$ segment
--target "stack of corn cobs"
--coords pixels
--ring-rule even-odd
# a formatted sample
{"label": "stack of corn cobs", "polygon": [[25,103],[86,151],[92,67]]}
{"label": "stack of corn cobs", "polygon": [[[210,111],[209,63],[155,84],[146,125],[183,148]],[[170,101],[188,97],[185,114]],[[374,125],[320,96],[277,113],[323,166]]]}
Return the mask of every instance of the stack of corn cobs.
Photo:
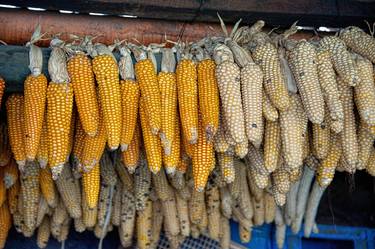
{"label": "stack of corn cobs", "polygon": [[[4,246],[11,223],[28,238],[37,232],[38,247],[45,248],[50,235],[61,241],[66,241],[71,223],[77,231],[91,230],[101,239],[117,225],[122,247],[129,247],[135,240],[139,248],[156,248],[162,228],[172,247],[177,248],[185,237],[205,234],[221,243],[222,248],[229,248],[230,238],[229,218],[238,220],[241,241],[250,241],[252,226],[276,222],[276,236],[279,247],[283,246],[286,226],[290,225],[296,234],[304,222],[305,236],[316,230],[315,217],[321,196],[333,178],[336,170],[352,173],[364,169],[375,176],[375,150],[373,146],[375,131],[375,87],[374,83],[375,39],[357,27],[344,28],[338,35],[310,40],[293,40],[289,37],[298,31],[295,25],[281,33],[263,31],[264,21],[258,21],[254,25],[239,27],[239,21],[230,34],[222,21],[223,37],[207,37],[195,43],[175,43],[172,48],[156,44],[147,47],[118,42],[109,47],[92,41],[90,37],[74,39],[68,43],[55,38],[51,40],[51,53],[48,64],[50,83],[42,72],[42,51],[34,44],[42,37],[39,26],[27,45],[30,49],[30,74],[25,81],[23,94],[12,94],[6,100],[7,122],[1,122],[0,154],[0,249]],[[155,52],[161,54],[161,68],[156,67]],[[122,55],[118,62],[112,53],[116,49]],[[0,80],[0,94],[4,92],[4,81]]]}

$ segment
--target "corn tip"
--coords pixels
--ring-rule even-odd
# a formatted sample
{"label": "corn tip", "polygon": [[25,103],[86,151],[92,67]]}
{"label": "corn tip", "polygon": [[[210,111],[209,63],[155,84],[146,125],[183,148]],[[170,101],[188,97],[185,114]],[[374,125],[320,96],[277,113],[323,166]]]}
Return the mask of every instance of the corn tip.
{"label": "corn tip", "polygon": [[122,152],[127,151],[127,150],[129,146],[128,144],[121,144],[121,150]]}
{"label": "corn tip", "polygon": [[158,168],[150,166],[149,168],[150,170],[153,174],[157,174],[160,170],[160,168]]}
{"label": "corn tip", "polygon": [[175,175],[176,169],[176,167],[165,167],[165,170],[167,174],[172,176]]}
{"label": "corn tip", "polygon": [[130,174],[134,174],[134,173],[136,169],[137,165],[127,165],[126,167],[128,171]]}
{"label": "corn tip", "polygon": [[119,146],[120,145],[115,145],[117,146],[109,146],[109,150],[112,151],[117,150]]}
{"label": "corn tip", "polygon": [[61,174],[64,166],[64,164],[61,164],[51,167],[52,177],[53,180],[57,180]]}
{"label": "corn tip", "polygon": [[43,159],[38,159],[38,161],[40,168],[45,169],[47,165],[47,160]]}

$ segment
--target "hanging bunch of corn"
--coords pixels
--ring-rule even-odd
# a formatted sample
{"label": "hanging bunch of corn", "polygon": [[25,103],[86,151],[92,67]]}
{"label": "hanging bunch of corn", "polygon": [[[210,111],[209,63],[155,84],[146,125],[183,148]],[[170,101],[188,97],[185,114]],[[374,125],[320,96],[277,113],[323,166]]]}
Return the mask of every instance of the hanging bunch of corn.
{"label": "hanging bunch of corn", "polygon": [[95,44],[91,52],[93,58],[93,69],[97,83],[98,83],[100,103],[102,112],[106,134],[107,142],[110,149],[113,150],[117,149],[120,144],[122,123],[121,98],[121,94],[119,78],[119,72],[117,62],[109,48],[102,44]]}
{"label": "hanging bunch of corn", "polygon": [[44,115],[46,103],[47,79],[42,72],[43,56],[41,49],[34,44],[42,37],[40,25],[38,25],[27,45],[30,49],[29,54],[29,67],[31,74],[26,79],[24,85],[24,93],[25,103],[24,107],[25,117],[25,147],[26,159],[31,161],[35,159],[38,150],[41,137],[43,122],[45,115]]}
{"label": "hanging bunch of corn", "polygon": [[69,137],[72,113],[73,105],[73,92],[66,66],[66,55],[63,49],[61,48],[62,42],[55,38],[51,43],[52,50],[48,64],[48,69],[51,80],[47,90],[47,118],[48,140],[48,160],[52,173],[54,179],[58,178],[67,159],[66,157],[68,153]]}

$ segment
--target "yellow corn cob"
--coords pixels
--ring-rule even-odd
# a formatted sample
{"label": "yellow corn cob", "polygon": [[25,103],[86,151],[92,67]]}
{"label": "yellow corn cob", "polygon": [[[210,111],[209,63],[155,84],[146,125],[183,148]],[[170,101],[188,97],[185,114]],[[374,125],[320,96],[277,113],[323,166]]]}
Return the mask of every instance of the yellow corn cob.
{"label": "yellow corn cob", "polygon": [[23,203],[23,207],[24,223],[26,227],[32,230],[35,228],[40,194],[39,166],[36,162],[31,162],[26,165],[25,170],[21,176],[21,183]]}
{"label": "yellow corn cob", "polygon": [[162,165],[162,150],[160,140],[156,136],[151,133],[151,129],[147,119],[146,111],[145,107],[145,103],[142,96],[140,103],[140,115],[142,130],[144,145],[146,153],[147,160],[150,171],[155,174],[159,171]]}
{"label": "yellow corn cob", "polygon": [[339,89],[341,92],[340,98],[343,104],[344,112],[344,124],[343,131],[339,134],[341,135],[342,151],[344,157],[346,162],[355,170],[358,159],[358,144],[356,126],[354,113],[353,108],[354,108],[353,103],[353,90],[340,79],[339,77],[338,82]]}
{"label": "yellow corn cob", "polygon": [[375,125],[375,85],[373,75],[374,72],[372,63],[370,61],[359,56],[356,56],[356,62],[358,73],[360,78],[360,82],[354,88],[354,97],[355,103],[361,118],[366,124],[371,125]]}
{"label": "yellow corn cob", "polygon": [[1,106],[2,98],[5,91],[5,82],[3,78],[1,76],[0,78],[0,108]]}
{"label": "yellow corn cob", "polygon": [[327,156],[321,163],[318,167],[317,172],[317,178],[318,182],[321,187],[325,187],[329,185],[333,179],[335,171],[336,168],[340,159],[342,152],[341,143],[339,137],[335,136],[336,135],[331,135],[331,145],[330,150]]}
{"label": "yellow corn cob", "polygon": [[48,162],[48,149],[49,145],[48,138],[47,121],[47,116],[45,115],[41,134],[40,139],[40,141],[37,154],[36,157],[39,164],[41,168],[45,168],[47,166]]}
{"label": "yellow corn cob", "polygon": [[95,136],[98,130],[99,123],[99,110],[98,103],[95,86],[95,81],[91,61],[85,54],[79,52],[69,60],[67,64],[67,69],[69,74],[74,92],[77,108],[83,129],[88,136]]}
{"label": "yellow corn cob", "polygon": [[[336,74],[333,67],[331,59],[331,53],[327,50],[321,48],[317,50],[317,65],[319,82],[321,87],[324,99],[329,111],[329,115],[332,123],[330,128],[336,133],[341,132],[343,125],[344,114],[343,113],[343,107],[340,99],[339,98],[339,92],[337,87]],[[338,123],[339,125],[332,124],[333,123]]]}
{"label": "yellow corn cob", "polygon": [[13,159],[4,167],[3,171],[4,171],[3,179],[6,189],[8,189],[14,184],[15,184],[18,179],[19,175],[18,169],[16,164],[14,160]]}
{"label": "yellow corn cob", "polygon": [[273,122],[277,120],[279,116],[277,109],[273,106],[269,98],[265,92],[263,90],[262,99],[262,112],[265,119]]}
{"label": "yellow corn cob", "polygon": [[135,170],[139,163],[140,157],[141,136],[141,132],[139,124],[137,124],[131,141],[127,148],[127,150],[122,152],[122,159],[123,163],[129,172],[130,173],[134,173]]}
{"label": "yellow corn cob", "polygon": [[190,220],[192,224],[199,224],[202,220],[205,202],[205,195],[204,191],[199,192],[193,189],[191,193],[191,197],[189,201],[189,214]]}
{"label": "yellow corn cob", "polygon": [[233,162],[234,162],[234,156],[227,153],[217,153],[218,161],[218,163],[220,167],[221,173],[226,183],[230,183],[234,181],[235,177],[235,171]]}
{"label": "yellow corn cob", "polygon": [[191,59],[182,59],[178,64],[176,71],[177,81],[178,101],[180,117],[183,132],[190,144],[196,144],[198,137],[198,94],[197,77],[196,66]]}
{"label": "yellow corn cob", "polygon": [[137,234],[137,244],[138,248],[143,249],[144,249],[148,248],[151,242],[151,238],[152,218],[152,201],[148,200],[145,205],[145,209],[141,211],[137,211],[137,218],[136,222]]}
{"label": "yellow corn cob", "polygon": [[[132,243],[135,226],[136,217],[135,202],[134,195],[128,191],[124,189],[122,193],[121,206],[122,210],[121,215],[121,221],[119,231],[119,235],[121,240],[121,244],[126,247],[130,246]],[[162,217],[161,213],[159,217]]]}
{"label": "yellow corn cob", "polygon": [[156,136],[161,128],[161,99],[159,90],[158,81],[154,66],[150,58],[138,61],[135,65],[135,73],[139,86],[141,94],[144,98],[144,109],[149,125],[150,132]]}
{"label": "yellow corn cob", "polygon": [[57,206],[58,200],[58,195],[52,176],[51,172],[49,168],[45,168],[40,170],[39,178],[40,180],[40,186],[41,192],[44,198],[48,204],[51,208],[55,208]]}
{"label": "yellow corn cob", "polygon": [[152,176],[152,180],[154,188],[155,191],[159,199],[163,202],[168,200],[174,194],[173,190],[169,184],[166,176],[164,171],[162,170],[156,174]]}
{"label": "yellow corn cob", "polygon": [[62,171],[60,178],[55,181],[56,185],[64,204],[66,207],[69,214],[72,218],[78,218],[82,216],[81,207],[81,199],[80,186],[76,179],[73,177],[70,165],[69,164],[65,164]]}
{"label": "yellow corn cob", "polygon": [[264,74],[264,89],[270,99],[272,103],[278,110],[283,111],[287,110],[290,104],[287,89],[282,71],[277,49],[271,42],[269,36],[262,32],[258,32],[260,33],[255,34],[252,41],[250,43],[250,48],[253,52],[252,54],[255,61],[261,68]]}
{"label": "yellow corn cob", "polygon": [[82,126],[82,124],[79,117],[76,120],[75,129],[74,140],[72,152],[73,156],[74,159],[81,163],[84,144],[86,134]]}
{"label": "yellow corn cob", "polygon": [[7,126],[6,122],[1,122],[0,125],[0,166],[4,166],[8,164],[9,163],[12,156],[9,139]]}
{"label": "yellow corn cob", "polygon": [[19,195],[20,189],[20,181],[18,180],[8,189],[7,194],[7,200],[10,212],[13,214],[17,211],[17,207]]}
{"label": "yellow corn cob", "polygon": [[136,170],[134,176],[134,187],[136,210],[143,210],[149,198],[151,182],[151,175],[149,170],[145,162],[142,162]]}
{"label": "yellow corn cob", "polygon": [[7,239],[8,233],[12,225],[11,216],[7,203],[4,203],[0,208],[0,248],[4,248]]}
{"label": "yellow corn cob", "polygon": [[273,122],[271,121],[266,121],[265,133],[264,144],[264,165],[266,169],[269,173],[271,173],[276,169],[280,152],[281,147],[280,126],[278,121]]}
{"label": "yellow corn cob", "polygon": [[215,74],[215,62],[211,59],[204,59],[198,63],[197,69],[198,79],[199,105],[199,109],[202,114],[202,121],[206,136],[207,139],[211,141],[214,137],[218,129],[219,123],[219,98],[218,87]]}
{"label": "yellow corn cob", "polygon": [[39,248],[46,248],[48,243],[51,231],[50,228],[50,220],[48,216],[45,216],[41,224],[38,228],[37,237],[37,244]]}
{"label": "yellow corn cob", "polygon": [[373,145],[374,140],[374,136],[369,133],[366,127],[366,125],[361,122],[359,129],[358,140],[359,150],[358,155],[357,170],[361,170],[365,169],[369,159]]}
{"label": "yellow corn cob", "polygon": [[85,195],[85,191],[82,191],[82,218],[83,222],[87,228],[93,228],[97,222],[97,215],[98,211],[97,207],[91,208],[89,208],[87,204]]}
{"label": "yellow corn cob", "polygon": [[75,126],[76,120],[76,112],[74,109],[72,112],[70,127],[69,136],[68,151],[66,157],[68,162],[73,149],[74,137]]}
{"label": "yellow corn cob", "polygon": [[349,86],[355,86],[360,82],[360,78],[354,61],[349,53],[345,44],[339,37],[333,36],[327,36],[320,40],[320,46],[325,49],[329,50],[331,54],[331,59],[332,59],[335,70],[343,81]]}
{"label": "yellow corn cob", "polygon": [[176,173],[181,174],[185,174],[190,164],[190,159],[184,156],[183,155],[180,159],[176,168]]}
{"label": "yellow corn cob", "polygon": [[375,63],[375,40],[373,36],[371,36],[358,27],[352,26],[350,26],[340,31],[340,37],[345,43],[345,44],[355,52],[358,53],[367,58],[373,63]]}
{"label": "yellow corn cob", "polygon": [[24,106],[25,114],[25,142],[26,158],[29,160],[34,160],[38,150],[44,117],[45,105],[46,101],[47,79],[43,74],[37,75],[39,76],[29,75],[26,79],[24,85],[24,94],[25,102]]}
{"label": "yellow corn cob", "polygon": [[98,131],[95,136],[90,136],[86,135],[84,139],[83,144],[81,163],[84,171],[90,171],[99,161],[103,154],[105,148],[106,142],[106,127],[105,123],[104,110],[100,108],[102,108],[101,101],[99,103],[99,122]]}
{"label": "yellow corn cob", "polygon": [[[234,63],[232,52],[226,46],[221,44],[215,47],[214,55],[216,64],[216,76],[218,84],[222,108],[223,120],[226,127],[228,135],[232,138],[235,143],[241,143],[246,139],[245,124],[243,109],[241,98],[241,93],[240,70],[236,63]],[[229,53],[231,57],[221,57],[221,55]]]}
{"label": "yellow corn cob", "polygon": [[15,159],[21,170],[25,164],[25,146],[24,141],[25,143],[24,122],[24,97],[18,94],[14,94],[9,96],[6,103],[8,126],[9,141]]}
{"label": "yellow corn cob", "polygon": [[330,147],[330,134],[329,117],[326,113],[324,121],[320,124],[314,124],[312,125],[313,139],[313,155],[318,159],[323,160],[328,154]]}
{"label": "yellow corn cob", "polygon": [[119,76],[118,67],[115,59],[110,51],[103,45],[99,45],[97,49],[101,49],[105,50],[105,53],[95,57],[92,62],[93,64],[93,69],[99,88],[100,104],[104,122],[107,138],[108,145],[111,150],[116,150],[120,143],[122,124],[121,118],[122,114],[121,107],[121,94],[119,80]]}
{"label": "yellow corn cob", "polygon": [[289,55],[289,59],[294,76],[297,84],[304,108],[310,121],[315,124],[322,124],[324,117],[324,102],[323,97],[319,83],[318,76],[317,67],[316,63],[317,59],[315,48],[312,44],[306,41],[300,41],[291,51]]}
{"label": "yellow corn cob", "polygon": [[93,208],[97,206],[98,202],[100,187],[100,165],[98,162],[90,172],[84,172],[82,176],[82,187],[85,194],[86,201],[88,208]]}
{"label": "yellow corn cob", "polygon": [[171,151],[170,155],[163,154],[163,163],[167,174],[174,174],[177,166],[180,161],[180,145],[181,147],[179,124],[178,117],[174,126],[174,137],[172,141],[171,147]]}
{"label": "yellow corn cob", "polygon": [[199,118],[198,137],[198,141],[194,146],[192,158],[192,166],[193,172],[194,186],[195,190],[199,191],[203,191],[207,182],[209,175],[213,169],[215,164],[215,157],[214,153],[213,144],[207,141],[204,134],[204,129],[200,116]]}

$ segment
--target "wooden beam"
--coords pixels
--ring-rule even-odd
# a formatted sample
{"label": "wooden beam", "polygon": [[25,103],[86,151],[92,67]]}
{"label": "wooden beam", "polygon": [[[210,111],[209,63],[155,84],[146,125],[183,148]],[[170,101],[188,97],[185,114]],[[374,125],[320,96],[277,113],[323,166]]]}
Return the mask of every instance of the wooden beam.
{"label": "wooden beam", "polygon": [[374,2],[363,1],[343,0],[338,1],[334,0],[269,0],[265,1],[255,0],[212,0],[208,1],[204,0],[181,0],[177,1],[167,0],[77,0],[58,1],[38,0],[31,1],[17,0],[1,0],[0,3],[14,5],[22,7],[35,7],[44,8],[50,10],[67,10],[76,11],[80,13],[102,13],[112,15],[121,15],[126,14],[144,18],[186,21],[194,21],[217,22],[216,12],[220,12],[226,21],[234,23],[238,18],[243,18],[245,22],[253,22],[258,19],[264,19],[270,26],[280,26],[284,27],[288,26],[296,20],[300,20],[300,25],[317,27],[321,26],[338,27],[342,27],[350,25],[356,25],[364,27],[363,19],[374,21],[375,6]]}

